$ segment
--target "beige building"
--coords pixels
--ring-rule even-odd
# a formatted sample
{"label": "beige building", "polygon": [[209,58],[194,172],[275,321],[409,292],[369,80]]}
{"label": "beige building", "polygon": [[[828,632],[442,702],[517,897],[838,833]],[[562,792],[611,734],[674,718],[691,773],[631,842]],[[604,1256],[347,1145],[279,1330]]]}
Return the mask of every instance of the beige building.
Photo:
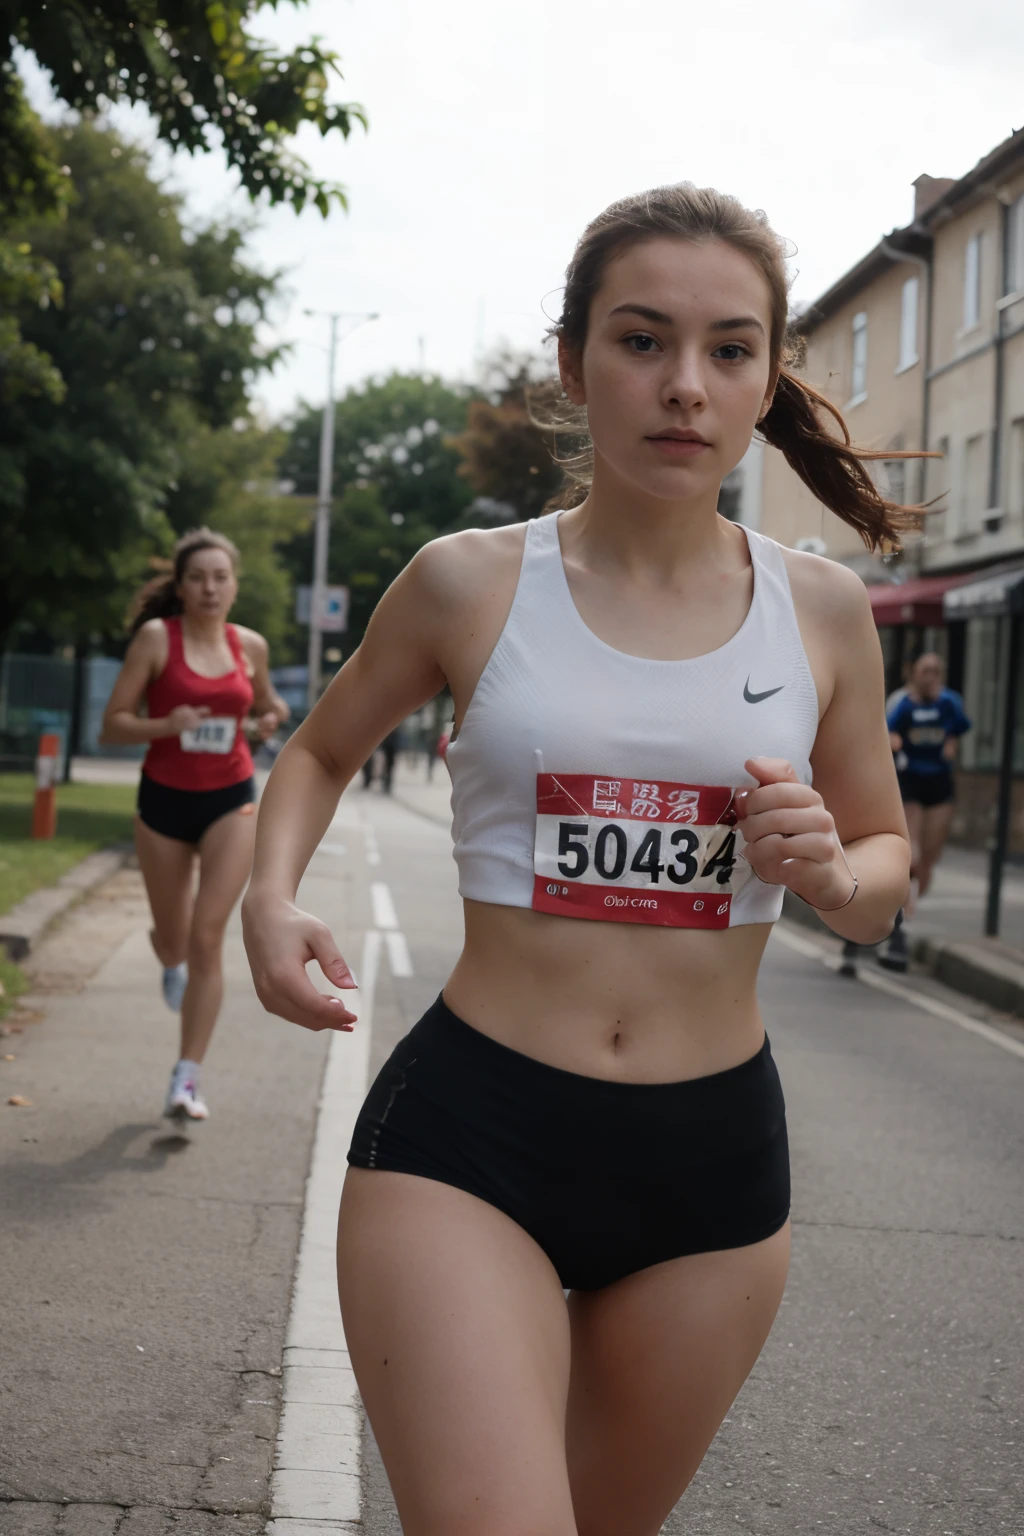
{"label": "beige building", "polygon": [[[942,459],[879,462],[872,471],[894,500],[931,502],[921,533],[907,537],[903,555],[884,561],[867,553],[857,536],[813,498],[775,449],[757,445],[737,472],[732,494],[739,518],[786,545],[813,549],[856,569],[869,584],[891,685],[899,683],[903,660],[921,646],[940,649],[948,658],[951,684],[961,690],[975,727],[963,742],[964,785],[956,830],[967,841],[982,842],[990,835],[1012,648],[1023,629],[1011,616],[1014,601],[1024,609],[1024,128],[1013,134],[960,179],[918,177],[911,223],[888,234],[794,322],[807,347],[802,374],[842,411],[855,442],[876,449],[927,447],[942,453]],[[1017,716],[1014,770],[1021,803],[1015,819],[1015,846],[1024,848],[1024,681]],[[1019,566],[1019,598],[971,603],[972,584],[989,573],[1006,573],[1011,595]],[[961,598],[944,601],[957,588]]]}

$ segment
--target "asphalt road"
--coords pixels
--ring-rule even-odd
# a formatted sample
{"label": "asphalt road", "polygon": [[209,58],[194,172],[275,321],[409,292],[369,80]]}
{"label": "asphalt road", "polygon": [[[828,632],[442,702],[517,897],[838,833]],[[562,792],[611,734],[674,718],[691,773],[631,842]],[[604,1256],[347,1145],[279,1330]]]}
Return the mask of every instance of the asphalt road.
{"label": "asphalt road", "polygon": [[[0,1527],[1,1536],[257,1536],[262,1530],[278,1408],[282,1343],[325,1041],[266,1018],[254,1000],[236,928],[228,948],[229,996],[207,1075],[213,1119],[187,1143],[167,1134],[158,1112],[173,1049],[173,1019],[161,1005],[143,926],[133,929],[82,993],[46,999],[46,1019],[17,1039],[1,1082],[35,1107],[0,1109]],[[1024,1156],[1021,1125],[1024,1061],[948,1021],[836,975],[775,939],[763,973],[763,1006],[788,1098],[794,1169],[794,1261],[787,1297],[767,1348],[687,1495],[664,1529],[673,1536],[777,1536],[884,1531],[922,1536],[1024,1536],[1022,1480]],[[458,945],[460,916],[440,785],[425,793],[406,788],[408,804],[354,791],[375,834],[381,863],[367,869],[365,848],[327,848],[316,858],[305,895],[343,943],[372,922],[370,884],[386,884],[411,955],[412,976],[382,970],[377,988],[371,1072],[439,991]],[[364,1441],[365,1536],[400,1530],[370,1433]]]}
{"label": "asphalt road", "polygon": [[[1024,1060],[918,1008],[841,977],[775,938],[762,971],[762,1006],[787,1095],[793,1163],[794,1257],[787,1294],[767,1347],[690,1489],[664,1528],[670,1536],[717,1536],[736,1530],[771,1536],[882,1531],[920,1536],[1024,1534],[1024,1254]],[[376,827],[381,865],[412,955],[414,976],[380,981],[371,1071],[439,991],[457,949],[460,919],[441,791],[407,791],[405,805],[368,794],[363,810]],[[400,1531],[370,1433],[364,1443],[367,1536]],[[928,992],[961,1009],[963,1000],[928,983]]]}

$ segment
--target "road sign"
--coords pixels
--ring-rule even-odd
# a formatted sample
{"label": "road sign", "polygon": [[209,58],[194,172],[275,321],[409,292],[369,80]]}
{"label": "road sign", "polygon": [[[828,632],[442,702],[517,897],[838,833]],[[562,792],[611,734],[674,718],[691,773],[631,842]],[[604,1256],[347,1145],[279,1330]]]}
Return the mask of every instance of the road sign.
{"label": "road sign", "polygon": [[[345,586],[328,586],[324,592],[324,602],[319,625],[321,632],[343,633],[347,630],[349,603],[349,589]],[[311,585],[300,585],[296,590],[296,622],[310,624],[311,594]]]}

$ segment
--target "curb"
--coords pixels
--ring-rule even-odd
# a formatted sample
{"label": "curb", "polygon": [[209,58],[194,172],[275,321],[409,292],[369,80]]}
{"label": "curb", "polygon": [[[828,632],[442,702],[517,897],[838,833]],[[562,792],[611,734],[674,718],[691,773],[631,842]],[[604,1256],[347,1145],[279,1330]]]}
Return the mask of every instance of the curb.
{"label": "curb", "polygon": [[88,892],[122,868],[132,853],[131,844],[123,844],[91,853],[62,876],[54,886],[44,887],[32,892],[6,914],[0,915],[0,947],[11,961],[21,961],[26,957],[53,921],[84,897]]}
{"label": "curb", "polygon": [[349,1141],[368,1083],[375,986],[382,950],[381,933],[372,929],[365,934],[360,974],[359,1027],[353,1032],[332,1034],[321,1089],[283,1357],[282,1411],[273,1464],[267,1536],[357,1536],[362,1527],[362,1413],[340,1315],[336,1274],[336,1236],[339,1198]]}
{"label": "curb", "polygon": [[[997,940],[981,938],[974,940],[948,940],[922,936],[909,938],[911,959],[930,975],[953,990],[1007,1014],[1024,1018],[1024,956]],[[788,892],[784,895],[783,916],[787,921],[835,939],[837,935],[816,917],[808,906]]]}

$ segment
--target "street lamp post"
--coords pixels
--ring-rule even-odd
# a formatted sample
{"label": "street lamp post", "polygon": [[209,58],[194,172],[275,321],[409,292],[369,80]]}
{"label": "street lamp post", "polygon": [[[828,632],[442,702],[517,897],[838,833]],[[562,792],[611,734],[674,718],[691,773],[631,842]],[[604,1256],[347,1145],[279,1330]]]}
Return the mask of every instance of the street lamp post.
{"label": "street lamp post", "polygon": [[322,416],[319,454],[318,485],[314,537],[314,553],[310,603],[307,694],[307,709],[312,710],[320,694],[322,651],[322,620],[325,607],[333,462],[335,410],[334,405],[334,379],[338,321],[344,317],[356,321],[350,329],[366,320],[377,319],[376,312],[348,316],[337,312],[329,315],[330,327],[327,394]]}

